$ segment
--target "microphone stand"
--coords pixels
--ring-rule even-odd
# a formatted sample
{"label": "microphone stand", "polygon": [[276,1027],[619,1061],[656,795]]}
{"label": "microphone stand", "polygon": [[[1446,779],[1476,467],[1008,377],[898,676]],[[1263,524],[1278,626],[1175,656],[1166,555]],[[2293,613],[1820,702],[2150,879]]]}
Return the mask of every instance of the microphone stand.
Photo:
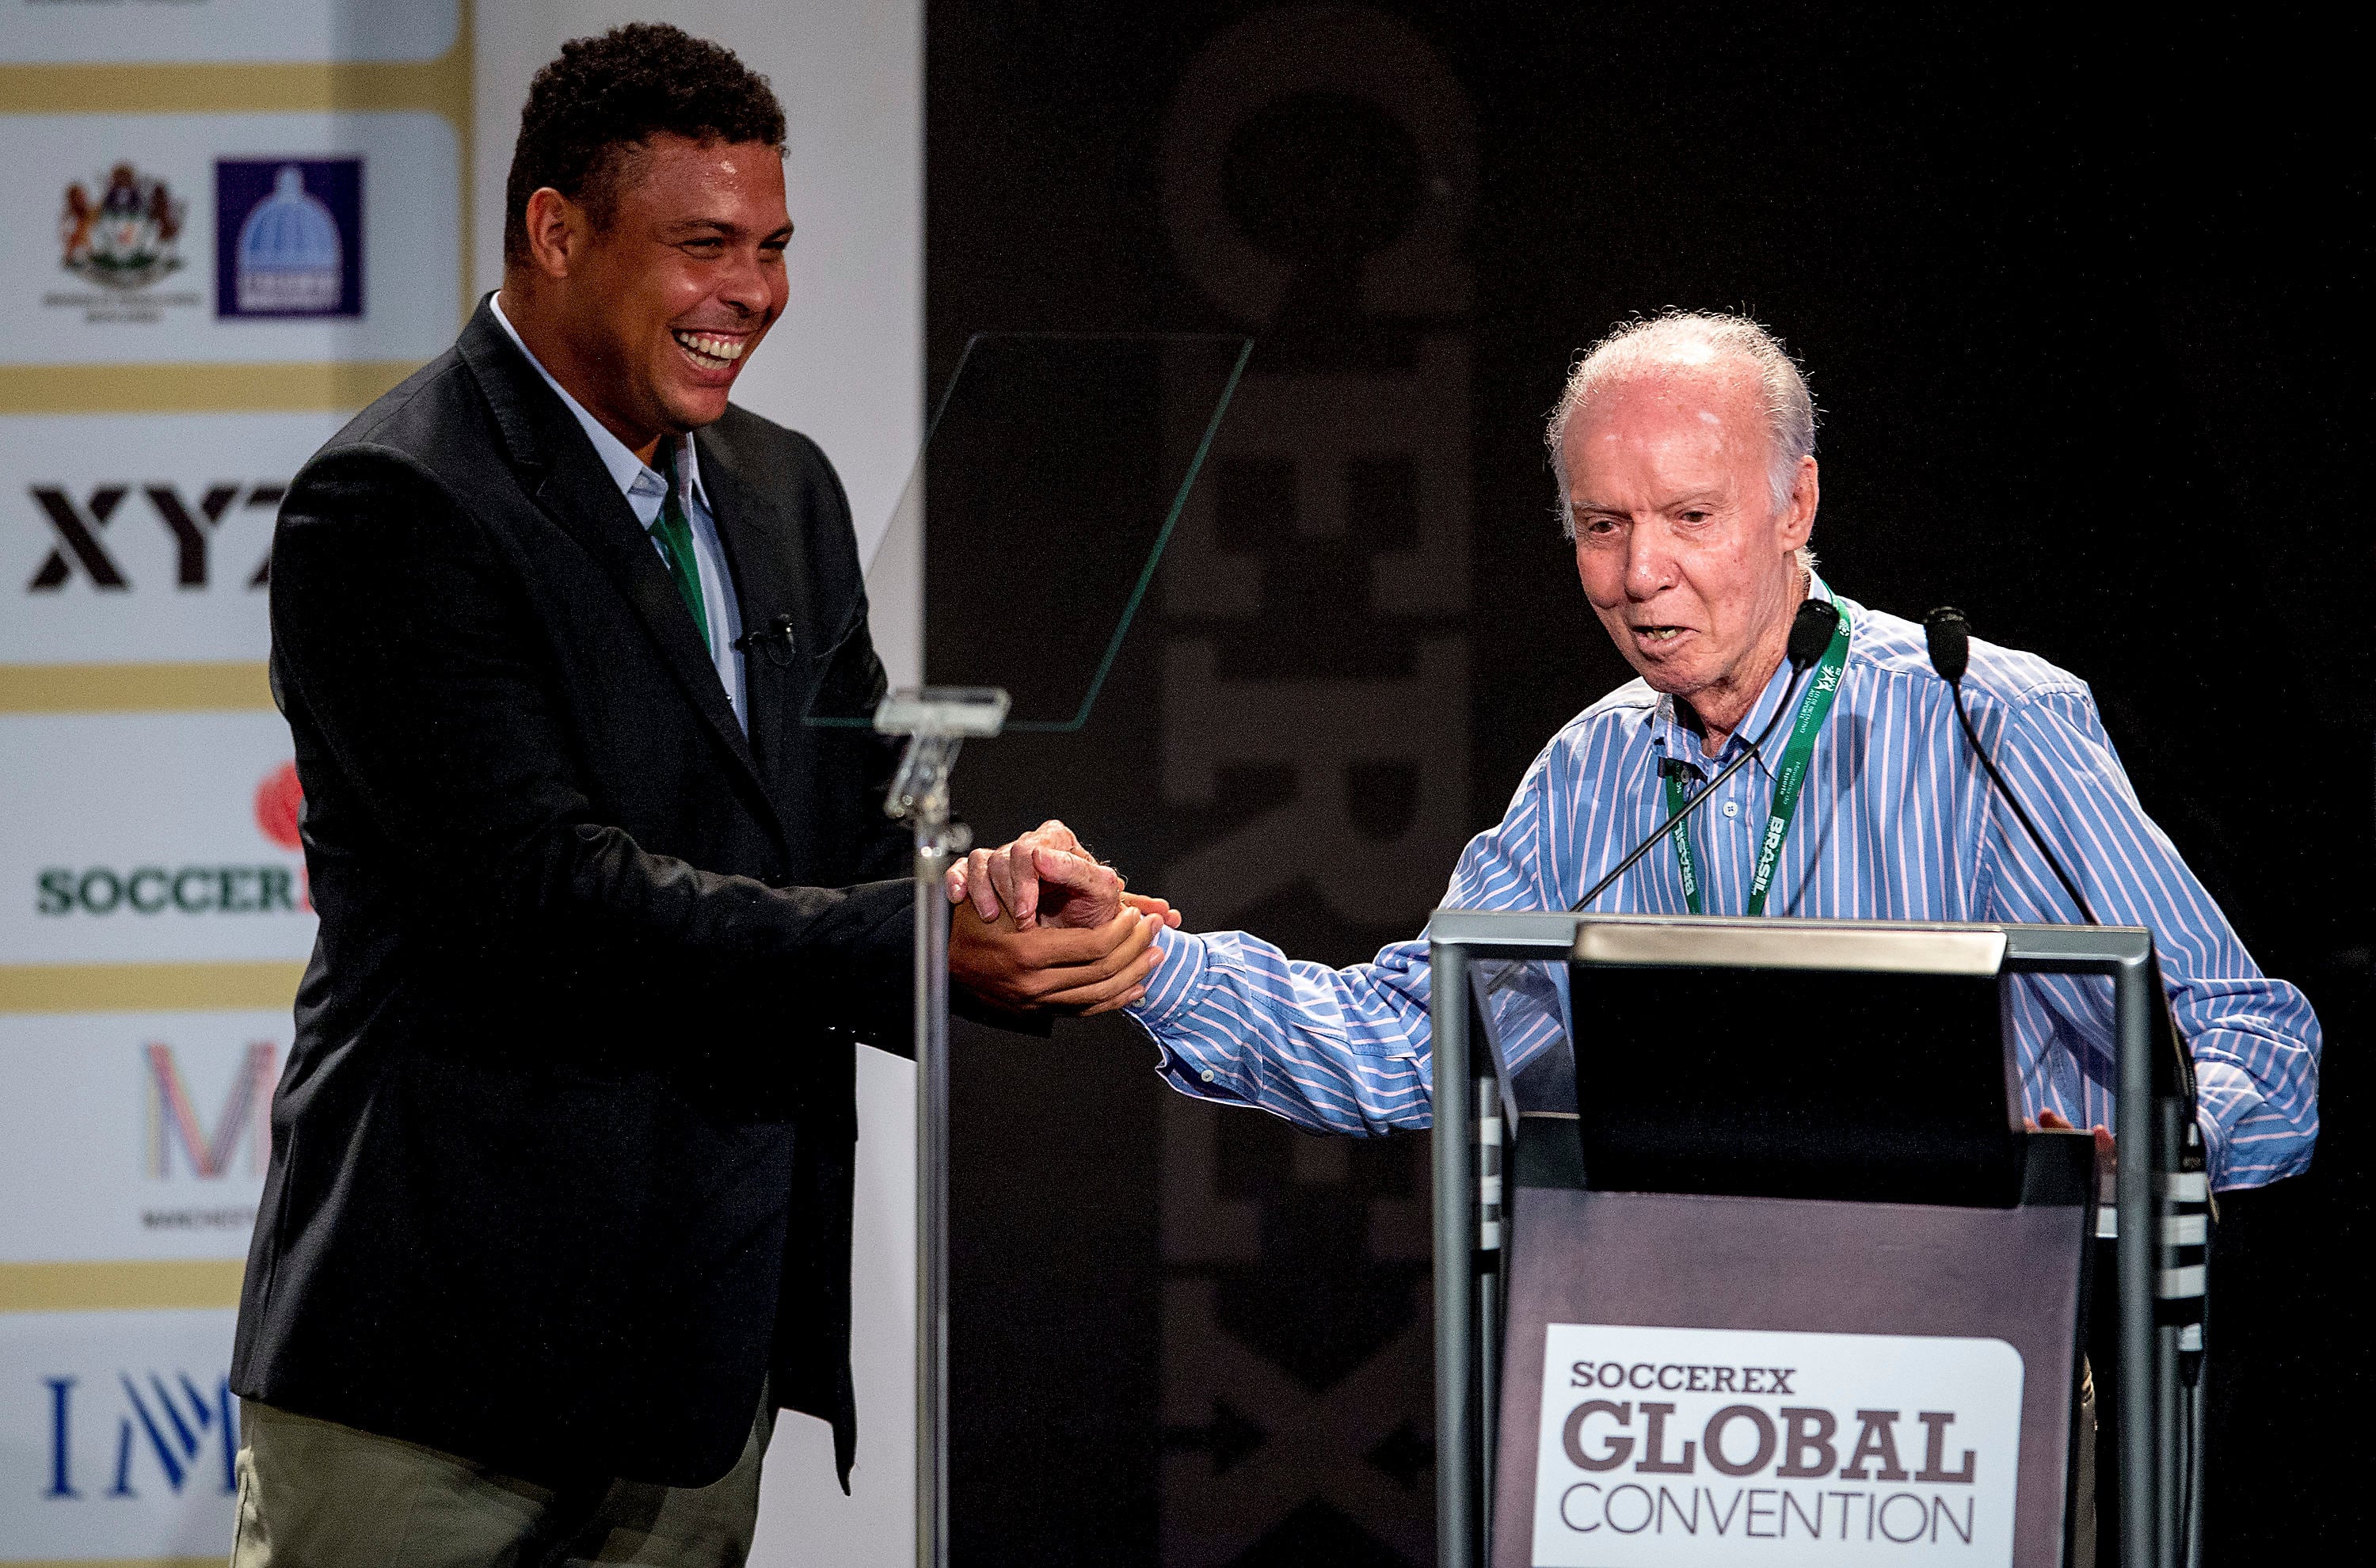
{"label": "microphone stand", "polygon": [[916,1065],[916,1301],[914,1523],[916,1568],[946,1568],[948,1558],[948,1169],[949,1043],[948,950],[951,910],[942,888],[946,871],[971,845],[971,831],[950,813],[950,776],[964,739],[995,737],[1004,726],[1010,697],[1002,688],[929,687],[897,690],[883,696],[872,720],[877,732],[908,737],[904,756],[885,795],[885,814],[909,825],[914,840],[914,1033]]}
{"label": "microphone stand", "polygon": [[2029,838],[2039,850],[2081,916],[2083,924],[2101,925],[2076,884],[2049,848],[2046,840],[1981,742],[1967,710],[1959,677],[1947,680],[1959,722],[1970,746],[1995,786],[1999,797],[2008,802]]}

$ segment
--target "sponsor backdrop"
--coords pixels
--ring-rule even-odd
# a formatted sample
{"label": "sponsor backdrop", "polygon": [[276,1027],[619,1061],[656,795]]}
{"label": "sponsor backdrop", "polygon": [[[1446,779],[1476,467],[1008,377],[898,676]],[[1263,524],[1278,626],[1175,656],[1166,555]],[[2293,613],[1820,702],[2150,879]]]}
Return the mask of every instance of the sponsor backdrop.
{"label": "sponsor backdrop", "polygon": [[[237,1412],[225,1383],[239,1279],[268,1148],[268,1099],[290,1046],[290,1000],[315,932],[297,834],[300,791],[266,683],[270,526],[291,476],[348,416],[442,349],[499,269],[501,184],[528,79],[564,39],[636,17],[636,7],[350,0],[0,1],[0,1562],[219,1562],[229,1544]],[[863,535],[887,518],[918,438],[921,390],[921,19],[912,5],[676,5],[669,18],[730,43],[775,81],[790,118],[794,300],[739,400],[818,437],[842,468]],[[851,1500],[833,1486],[823,1429],[788,1420],[772,1458],[759,1561],[901,1562],[907,1548],[910,1074],[867,1052],[860,1225],[860,1387],[871,1418]]]}

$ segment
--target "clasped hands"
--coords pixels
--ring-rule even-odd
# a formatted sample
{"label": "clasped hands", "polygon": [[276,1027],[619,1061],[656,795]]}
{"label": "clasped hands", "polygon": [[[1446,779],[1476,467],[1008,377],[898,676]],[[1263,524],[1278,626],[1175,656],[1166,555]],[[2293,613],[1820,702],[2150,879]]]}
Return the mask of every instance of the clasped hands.
{"label": "clasped hands", "polygon": [[995,1009],[1016,1013],[1054,1012],[1088,1016],[1121,1008],[1138,999],[1163,956],[1154,933],[1181,920],[1166,900],[1128,893],[1123,876],[1095,860],[1064,824],[1052,820],[995,849],[978,849],[948,870],[945,891],[951,903],[950,980]]}

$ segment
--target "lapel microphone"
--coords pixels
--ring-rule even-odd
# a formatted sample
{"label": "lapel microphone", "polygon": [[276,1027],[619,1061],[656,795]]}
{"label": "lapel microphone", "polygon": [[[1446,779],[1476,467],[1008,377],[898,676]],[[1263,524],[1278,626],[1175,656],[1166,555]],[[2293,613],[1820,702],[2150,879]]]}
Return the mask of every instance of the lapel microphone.
{"label": "lapel microphone", "polygon": [[778,612],[770,618],[766,628],[752,630],[731,640],[731,647],[746,655],[754,650],[764,650],[771,661],[780,666],[789,666],[795,647],[793,631],[795,617],[788,612]]}
{"label": "lapel microphone", "polygon": [[[1783,699],[1756,737],[1748,742],[1747,749],[1610,871],[1571,906],[1572,912],[1580,912],[1716,794],[1719,787],[1752,758],[1762,756],[1762,743],[1792,708],[1799,687],[1808,670],[1822,659],[1835,633],[1840,616],[1835,604],[1810,598],[1801,603],[1793,618],[1787,647],[1787,658],[1793,672]],[[1684,767],[1681,759],[1672,759],[1661,770]]]}

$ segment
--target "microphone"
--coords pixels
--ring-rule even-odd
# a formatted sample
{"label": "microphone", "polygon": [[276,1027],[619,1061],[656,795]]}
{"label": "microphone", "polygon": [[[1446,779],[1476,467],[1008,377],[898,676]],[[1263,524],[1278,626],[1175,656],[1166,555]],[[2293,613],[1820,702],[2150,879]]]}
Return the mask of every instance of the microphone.
{"label": "microphone", "polygon": [[1965,703],[1960,684],[1968,668],[1970,627],[1966,617],[1957,608],[1942,606],[1929,612],[1923,624],[1930,658],[1935,671],[1950,689],[1964,734],[2000,796],[2008,803],[2025,832],[2042,856],[2087,925],[2100,924],[2074,881],[2062,865],[1979,740]]}
{"label": "microphone", "polygon": [[[1970,628],[1966,617],[1957,608],[1943,606],[1930,612],[1923,623],[1929,654],[1934,670],[1951,689],[1962,730],[1997,792],[2009,804],[2028,837],[2045,859],[2087,925],[2102,924],[1982,745],[1966,707],[1960,683],[1968,668]],[[2163,1323],[2179,1326],[2179,1372],[2194,1411],[2188,1419],[2193,1443],[2200,1443],[2199,1382],[2203,1367],[2205,1294],[2199,1263],[2191,1292],[2164,1286],[2156,1292]],[[2197,1087],[2191,1052],[2172,1019],[2169,1030],[2175,1059],[2170,1067],[2180,1111],[2180,1170],[2200,1182],[2204,1159],[2197,1119]],[[2209,1205],[2207,1183],[2174,1204],[2181,1218],[2201,1226]],[[2207,1264],[2208,1229],[2198,1230],[2192,1256]],[[2174,1249],[2170,1255],[2184,1259],[2189,1253]],[[2182,1266],[2171,1272],[2182,1277],[2190,1271]]]}
{"label": "microphone", "polygon": [[1821,659],[1835,633],[1839,618],[1838,609],[1828,601],[1808,599],[1800,605],[1791,625],[1786,650],[1793,673],[1782,702],[1744,752],[1719,773],[1679,812],[1668,819],[1573,905],[1572,911],[1580,912],[1717,793],[1717,789],[1753,756],[1762,755],[1761,745],[1790,709],[1806,671]]}
{"label": "microphone", "polygon": [[794,647],[793,629],[796,623],[793,615],[788,612],[777,612],[765,628],[752,630],[731,640],[731,646],[745,654],[763,649],[773,662],[789,666]]}

